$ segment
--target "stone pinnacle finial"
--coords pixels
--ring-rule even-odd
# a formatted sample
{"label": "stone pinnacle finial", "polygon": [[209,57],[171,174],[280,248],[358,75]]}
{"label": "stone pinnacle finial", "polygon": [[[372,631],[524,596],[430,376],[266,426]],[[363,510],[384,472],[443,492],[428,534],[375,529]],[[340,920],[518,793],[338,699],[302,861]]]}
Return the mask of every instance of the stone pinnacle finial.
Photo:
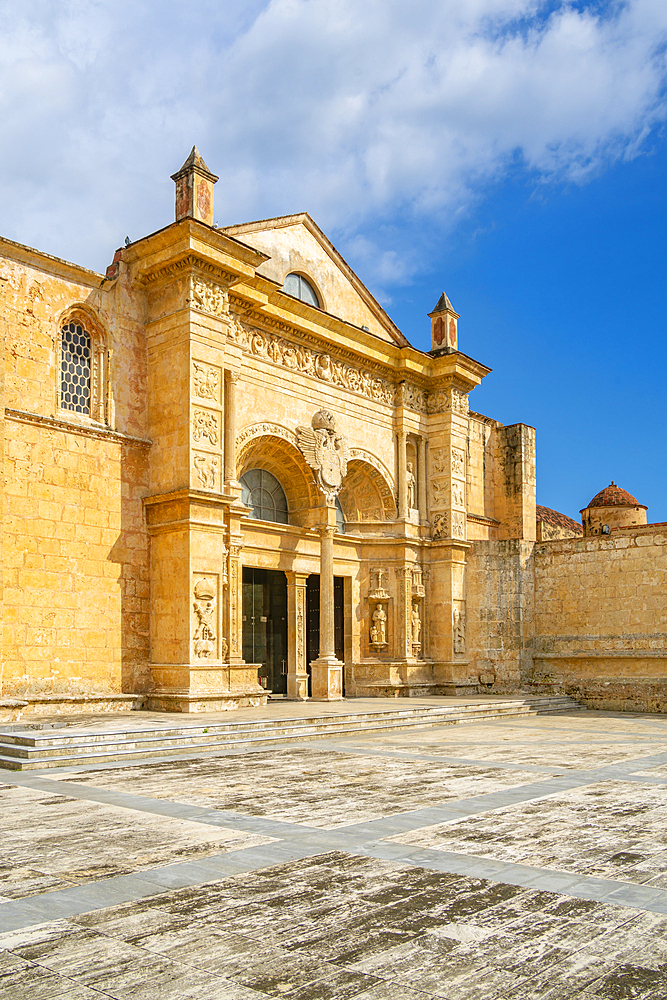
{"label": "stone pinnacle finial", "polygon": [[214,204],[213,187],[219,178],[209,170],[195,145],[190,154],[182,166],[171,178],[176,183],[176,221],[190,217],[212,226],[214,216]]}
{"label": "stone pinnacle finial", "polygon": [[460,315],[455,312],[447,295],[443,291],[433,311],[428,314],[431,319],[431,351],[456,351],[458,347],[458,338],[457,321]]}

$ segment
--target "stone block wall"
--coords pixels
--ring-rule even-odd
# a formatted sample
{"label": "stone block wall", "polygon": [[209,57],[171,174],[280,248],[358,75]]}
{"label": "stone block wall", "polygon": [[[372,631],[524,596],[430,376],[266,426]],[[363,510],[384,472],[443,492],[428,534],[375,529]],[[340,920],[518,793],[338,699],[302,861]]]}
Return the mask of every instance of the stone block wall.
{"label": "stone block wall", "polygon": [[526,679],[543,690],[567,692],[595,709],[667,712],[667,531],[664,525],[648,527],[616,531],[610,536],[562,540],[536,545],[534,553],[535,603],[535,636],[532,646],[533,665]]}
{"label": "stone block wall", "polygon": [[67,693],[135,692],[143,689],[148,647],[148,541],[139,497],[147,490],[147,454],[141,446],[85,431],[73,432],[56,424],[8,417],[5,425],[9,430],[5,444],[4,655],[2,694],[9,696]]}

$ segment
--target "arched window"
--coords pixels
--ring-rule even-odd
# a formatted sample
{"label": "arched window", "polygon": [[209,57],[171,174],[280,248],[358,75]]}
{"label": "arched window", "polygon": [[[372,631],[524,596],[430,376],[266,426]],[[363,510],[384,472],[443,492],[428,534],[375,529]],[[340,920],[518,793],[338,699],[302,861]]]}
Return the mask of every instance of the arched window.
{"label": "arched window", "polygon": [[321,306],[318,295],[309,281],[301,275],[296,273],[289,273],[285,279],[283,289],[288,294],[304,302],[320,308]]}
{"label": "arched window", "polygon": [[63,325],[61,333],[61,374],[60,407],[68,410],[90,415],[91,411],[91,336],[79,322],[73,320]]}
{"label": "arched window", "polygon": [[288,523],[288,509],[286,496],[282,487],[276,478],[269,472],[259,469],[252,469],[245,473],[240,480],[243,487],[242,498],[243,503],[252,508],[252,518],[281,523]]}
{"label": "arched window", "polygon": [[339,534],[345,533],[345,519],[343,509],[340,501],[337,496],[335,501],[336,505],[336,529]]}
{"label": "arched window", "polygon": [[60,360],[58,378],[58,397],[59,407],[70,412],[87,416],[101,423],[108,423],[108,354],[105,337],[99,325],[83,310],[75,308],[66,315],[60,326]]}

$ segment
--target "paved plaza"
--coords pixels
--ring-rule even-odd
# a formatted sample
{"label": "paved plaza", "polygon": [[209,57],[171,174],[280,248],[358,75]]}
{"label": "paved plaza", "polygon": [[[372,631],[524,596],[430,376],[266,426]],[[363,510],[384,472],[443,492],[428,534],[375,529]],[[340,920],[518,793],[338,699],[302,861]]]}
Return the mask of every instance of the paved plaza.
{"label": "paved plaza", "polygon": [[587,998],[657,1000],[667,999],[667,718],[581,711],[303,741],[172,758],[0,774],[3,844],[0,862],[0,997],[4,1000],[130,1000],[261,1000],[273,996],[299,1000],[462,1000]]}

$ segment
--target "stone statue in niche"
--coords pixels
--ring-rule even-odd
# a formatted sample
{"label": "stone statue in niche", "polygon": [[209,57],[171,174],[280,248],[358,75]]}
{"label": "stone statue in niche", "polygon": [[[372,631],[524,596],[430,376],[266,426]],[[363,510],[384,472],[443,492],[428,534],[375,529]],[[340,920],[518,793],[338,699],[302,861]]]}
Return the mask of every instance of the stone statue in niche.
{"label": "stone statue in niche", "polygon": [[296,427],[297,444],[307,462],[315,472],[318,484],[329,504],[333,506],[347,471],[347,466],[349,459],[349,451],[346,439],[336,431],[334,414],[327,410],[320,410],[313,415],[310,428],[300,426]]}
{"label": "stone statue in niche", "polygon": [[420,606],[418,601],[414,601],[412,604],[411,617],[411,638],[413,649],[415,652],[415,647],[420,648],[421,644],[421,631],[422,625],[420,615]]}
{"label": "stone statue in niche", "polygon": [[466,641],[466,636],[465,632],[466,628],[465,617],[464,612],[457,607],[454,607],[453,614],[453,648],[455,653],[460,654],[465,653]]}
{"label": "stone statue in niche", "polygon": [[193,635],[195,656],[205,659],[210,658],[215,651],[216,633],[215,615],[216,611],[216,586],[213,580],[206,579],[200,579],[194,587],[194,601],[193,606],[197,621],[197,626]]}
{"label": "stone statue in niche", "polygon": [[413,510],[415,507],[416,477],[415,479],[413,464],[410,462],[407,463],[406,482],[407,486],[408,508]]}
{"label": "stone statue in niche", "polygon": [[371,644],[377,646],[383,646],[387,645],[387,613],[383,604],[378,604],[375,609],[372,616],[372,622],[370,630],[370,636]]}

